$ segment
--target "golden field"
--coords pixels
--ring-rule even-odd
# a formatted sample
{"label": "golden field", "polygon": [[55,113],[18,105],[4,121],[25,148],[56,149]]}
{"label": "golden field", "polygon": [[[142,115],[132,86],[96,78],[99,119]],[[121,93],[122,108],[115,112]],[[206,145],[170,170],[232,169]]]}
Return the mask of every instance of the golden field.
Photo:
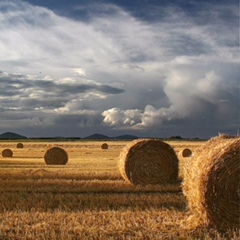
{"label": "golden field", "polygon": [[[216,230],[205,227],[194,229],[185,229],[184,222],[189,215],[187,201],[182,192],[181,182],[184,177],[184,166],[191,164],[191,157],[185,158],[179,156],[179,183],[172,185],[168,184],[162,185],[134,186],[124,181],[118,169],[118,158],[121,151],[130,141],[106,141],[109,149],[101,149],[102,141],[73,141],[59,142],[23,141],[24,148],[16,148],[17,142],[11,141],[1,141],[0,146],[0,151],[8,148],[13,151],[13,157],[7,158],[0,157],[0,239],[94,239],[198,239],[239,239],[239,233],[235,232],[220,234]],[[53,146],[58,146],[64,149],[68,153],[69,159],[67,165],[45,165],[44,156],[47,149]],[[182,149],[187,148],[191,149],[193,153],[204,142],[170,141],[169,143],[173,148],[177,155]]]}

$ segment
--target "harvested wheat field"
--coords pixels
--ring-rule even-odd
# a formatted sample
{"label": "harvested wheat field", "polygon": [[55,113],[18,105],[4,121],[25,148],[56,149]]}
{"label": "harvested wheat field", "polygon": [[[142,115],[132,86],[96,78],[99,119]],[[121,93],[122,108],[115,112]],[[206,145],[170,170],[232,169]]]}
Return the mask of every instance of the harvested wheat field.
{"label": "harvested wheat field", "polygon": [[[179,157],[178,181],[173,183],[140,185],[125,181],[119,170],[119,157],[123,149],[130,142],[124,141],[110,141],[106,142],[108,149],[103,151],[101,141],[80,141],[52,142],[24,141],[24,148],[18,149],[15,142],[0,142],[0,150],[11,149],[14,153],[12,157],[0,157],[0,239],[49,239],[53,240],[80,239],[152,239],[239,239],[239,232],[235,229],[219,233],[216,229],[205,226],[201,226],[188,231],[183,225],[184,220],[190,216],[187,200],[182,191],[181,182],[186,174],[185,167],[193,163],[192,157]],[[47,150],[56,147],[66,150],[68,160],[65,165],[49,165],[45,163],[44,156]],[[194,156],[197,148],[204,144],[204,142],[177,142],[169,141],[168,143],[178,156],[180,151],[184,148],[190,148]]]}

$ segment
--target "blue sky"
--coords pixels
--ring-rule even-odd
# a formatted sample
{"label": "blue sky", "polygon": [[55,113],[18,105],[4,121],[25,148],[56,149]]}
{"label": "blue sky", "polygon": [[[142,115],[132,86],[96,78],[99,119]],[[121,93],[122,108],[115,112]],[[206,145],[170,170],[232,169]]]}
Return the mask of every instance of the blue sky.
{"label": "blue sky", "polygon": [[0,0],[0,133],[11,131],[31,137],[63,136],[68,137],[84,137],[94,133],[99,133],[114,136],[125,134],[132,134],[142,137],[163,137],[174,136],[208,138],[221,133],[236,134],[239,127],[239,0],[219,1],[202,1],[190,0],[176,1],[138,0],[134,1],[106,0],[91,1],[81,0],[46,1],[34,0],[23,1],[17,0]]}

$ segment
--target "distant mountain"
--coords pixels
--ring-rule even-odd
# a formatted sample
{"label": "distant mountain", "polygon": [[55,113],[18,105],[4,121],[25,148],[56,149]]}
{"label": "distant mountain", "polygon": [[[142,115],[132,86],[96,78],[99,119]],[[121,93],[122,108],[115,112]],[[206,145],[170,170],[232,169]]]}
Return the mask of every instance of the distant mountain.
{"label": "distant mountain", "polygon": [[110,139],[108,136],[96,133],[97,134],[94,134],[84,138],[85,139],[92,139],[96,140],[101,139]]}
{"label": "distant mountain", "polygon": [[0,139],[27,139],[27,137],[21,135],[11,132],[6,132],[2,134],[0,134]]}
{"label": "distant mountain", "polygon": [[133,135],[126,135],[128,134],[124,135],[117,136],[113,139],[125,140],[129,140],[138,139],[138,137]]}

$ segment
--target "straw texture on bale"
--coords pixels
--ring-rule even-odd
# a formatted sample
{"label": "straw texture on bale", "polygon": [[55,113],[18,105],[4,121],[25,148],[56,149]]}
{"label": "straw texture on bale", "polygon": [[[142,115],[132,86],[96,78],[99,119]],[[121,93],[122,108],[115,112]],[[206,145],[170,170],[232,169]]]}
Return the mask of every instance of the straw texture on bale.
{"label": "straw texture on bale", "polygon": [[192,151],[188,148],[185,148],[181,150],[179,154],[180,154],[181,157],[190,157],[192,155]]}
{"label": "straw texture on bale", "polygon": [[23,148],[24,147],[23,143],[18,143],[17,146],[17,148]]}
{"label": "straw texture on bale", "polygon": [[101,146],[101,149],[108,149],[108,144],[107,143],[103,143]]}
{"label": "straw texture on bale", "polygon": [[225,134],[211,139],[197,150],[193,159],[192,164],[186,172],[185,178],[183,184],[183,192],[187,198],[192,215],[185,224],[190,228],[196,227],[200,225],[205,225],[212,226],[222,231],[223,230],[240,228],[240,138],[227,138]]}
{"label": "straw texture on bale", "polygon": [[13,151],[10,149],[4,149],[2,152],[2,157],[12,157],[13,155]]}
{"label": "straw texture on bale", "polygon": [[48,165],[65,165],[68,161],[68,156],[67,152],[63,149],[59,147],[50,147],[46,152],[44,156],[45,163]]}
{"label": "straw texture on bale", "polygon": [[135,140],[130,143],[124,147],[120,154],[119,159],[119,170],[123,178],[127,181],[135,185],[159,184],[168,183],[175,183],[178,179],[178,159],[172,147],[166,143],[160,140],[152,139],[141,139],[139,140]]}

